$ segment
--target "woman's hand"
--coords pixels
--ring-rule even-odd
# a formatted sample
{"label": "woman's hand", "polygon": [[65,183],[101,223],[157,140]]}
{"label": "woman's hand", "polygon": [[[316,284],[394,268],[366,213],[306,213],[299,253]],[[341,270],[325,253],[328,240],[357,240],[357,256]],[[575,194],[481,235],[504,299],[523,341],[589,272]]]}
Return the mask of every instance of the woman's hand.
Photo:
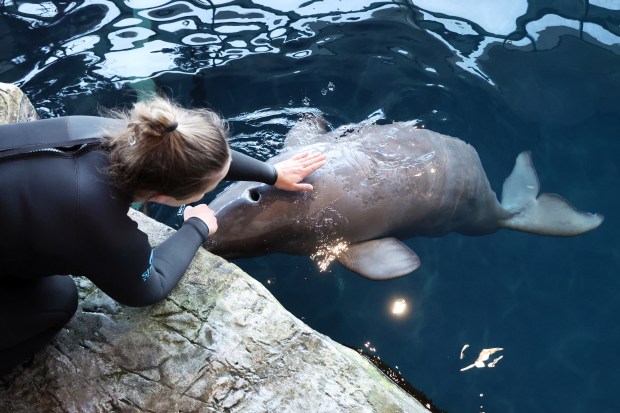
{"label": "woman's hand", "polygon": [[194,207],[188,205],[183,212],[184,220],[187,220],[192,217],[196,217],[203,221],[207,226],[209,230],[210,235],[214,234],[218,228],[217,220],[215,216],[215,212],[209,208],[206,204],[201,204]]}
{"label": "woman's hand", "polygon": [[326,156],[320,153],[302,153],[284,161],[275,164],[274,167],[276,168],[278,177],[275,186],[280,189],[292,191],[306,191],[314,189],[311,184],[303,183],[298,183],[306,177],[321,167],[326,164]]}

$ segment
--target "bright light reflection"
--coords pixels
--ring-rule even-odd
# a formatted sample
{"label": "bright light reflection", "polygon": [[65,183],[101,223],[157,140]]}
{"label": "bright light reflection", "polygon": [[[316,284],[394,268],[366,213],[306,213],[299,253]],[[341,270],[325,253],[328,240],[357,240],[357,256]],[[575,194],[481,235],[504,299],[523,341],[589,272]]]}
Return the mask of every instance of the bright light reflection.
{"label": "bright light reflection", "polygon": [[309,257],[313,260],[318,264],[320,272],[326,271],[330,264],[348,249],[348,244],[340,238],[332,244],[328,244],[320,245],[317,251]]}
{"label": "bright light reflection", "polygon": [[405,314],[407,310],[408,306],[406,300],[402,298],[398,299],[397,299],[392,302],[391,310],[393,315],[397,316],[401,316]]}

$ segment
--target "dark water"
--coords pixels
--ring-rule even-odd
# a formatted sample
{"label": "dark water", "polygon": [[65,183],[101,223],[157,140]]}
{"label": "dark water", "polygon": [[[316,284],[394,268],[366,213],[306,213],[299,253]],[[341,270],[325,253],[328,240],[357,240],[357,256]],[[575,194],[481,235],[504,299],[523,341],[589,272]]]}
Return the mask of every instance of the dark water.
{"label": "dark water", "polygon": [[[437,239],[412,239],[407,242],[421,258],[423,266],[409,277],[382,283],[365,280],[336,265],[322,274],[309,258],[277,255],[236,262],[267,287],[283,305],[312,327],[342,343],[378,356],[448,412],[617,412],[620,362],[620,265],[618,173],[620,154],[620,1],[536,0],[421,1],[417,2],[329,1],[93,1],[31,3],[0,0],[0,81],[17,83],[26,91],[43,117],[70,114],[96,114],[98,107],[128,106],[140,91],[161,90],[187,105],[213,106],[232,122],[232,146],[263,159],[277,153],[287,130],[304,110],[323,114],[334,127],[375,117],[391,121],[416,119],[430,129],[462,138],[477,148],[493,188],[499,193],[519,151],[531,149],[543,192],[558,192],[580,209],[605,214],[606,220],[598,230],[580,237],[561,239],[505,231],[478,238],[453,235]],[[497,366],[462,371],[484,348],[503,347]],[[407,300],[409,311],[399,318],[389,308],[397,299]],[[464,344],[470,344],[463,360],[458,358]]]}

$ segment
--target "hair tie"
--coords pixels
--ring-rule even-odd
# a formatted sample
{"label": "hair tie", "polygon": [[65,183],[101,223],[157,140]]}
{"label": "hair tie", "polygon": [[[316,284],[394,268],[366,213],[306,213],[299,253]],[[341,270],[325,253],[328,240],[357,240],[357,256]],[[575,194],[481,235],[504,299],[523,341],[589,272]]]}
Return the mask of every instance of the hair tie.
{"label": "hair tie", "polygon": [[164,129],[165,132],[170,133],[176,130],[178,126],[178,122],[174,121],[169,126]]}

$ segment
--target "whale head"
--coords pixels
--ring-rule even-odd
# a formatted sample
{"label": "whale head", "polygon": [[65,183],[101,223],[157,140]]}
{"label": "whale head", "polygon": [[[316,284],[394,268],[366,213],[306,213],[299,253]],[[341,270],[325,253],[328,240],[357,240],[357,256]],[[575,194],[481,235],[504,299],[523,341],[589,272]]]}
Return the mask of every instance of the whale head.
{"label": "whale head", "polygon": [[281,190],[271,186],[254,182],[239,182],[230,186],[217,196],[208,206],[215,211],[218,224],[218,231],[210,237],[205,244],[205,248],[218,255],[228,258],[248,257],[278,252],[297,253],[298,249],[303,248],[303,242],[298,235],[310,225],[303,210],[307,205],[307,201],[311,194],[303,192],[293,192]]}

